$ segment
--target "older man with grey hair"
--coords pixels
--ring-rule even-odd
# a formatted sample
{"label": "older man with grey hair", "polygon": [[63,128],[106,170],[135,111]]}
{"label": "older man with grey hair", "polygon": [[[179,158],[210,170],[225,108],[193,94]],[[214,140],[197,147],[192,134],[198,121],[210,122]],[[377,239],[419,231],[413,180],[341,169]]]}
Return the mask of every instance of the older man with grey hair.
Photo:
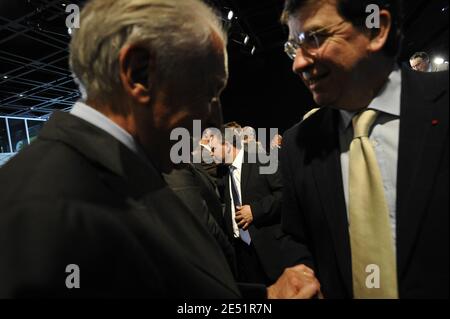
{"label": "older man with grey hair", "polygon": [[[83,100],[76,103],[70,113],[56,112],[36,140],[0,170],[0,185],[6,185],[0,193],[0,298],[29,297],[119,297],[238,298],[242,296],[224,256],[217,243],[198,218],[191,213],[161,179],[161,173],[170,171],[170,131],[176,127],[191,127],[193,119],[207,120],[213,123],[220,113],[218,98],[227,80],[226,36],[217,17],[209,7],[197,0],[89,0],[80,14],[81,26],[74,34],[70,46],[70,65],[83,93]],[[311,270],[304,266],[287,269],[273,287],[241,286],[242,291],[254,297],[310,297],[316,294],[319,285]]]}

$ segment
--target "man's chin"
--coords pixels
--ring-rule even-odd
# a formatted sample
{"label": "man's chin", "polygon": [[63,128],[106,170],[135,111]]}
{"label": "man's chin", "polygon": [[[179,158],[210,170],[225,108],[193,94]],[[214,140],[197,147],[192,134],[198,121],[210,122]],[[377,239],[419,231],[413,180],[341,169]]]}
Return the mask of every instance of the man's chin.
{"label": "man's chin", "polygon": [[315,103],[319,106],[323,107],[325,106],[329,106],[332,104],[329,98],[326,94],[315,92],[313,92],[313,99]]}

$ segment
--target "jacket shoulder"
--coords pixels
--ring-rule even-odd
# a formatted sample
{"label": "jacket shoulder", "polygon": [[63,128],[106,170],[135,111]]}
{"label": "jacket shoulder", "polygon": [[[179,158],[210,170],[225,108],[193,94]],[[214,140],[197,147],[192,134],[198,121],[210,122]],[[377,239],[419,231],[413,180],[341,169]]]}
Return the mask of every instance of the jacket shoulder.
{"label": "jacket shoulder", "polygon": [[326,119],[333,116],[334,110],[327,107],[323,107],[319,108],[315,108],[309,111],[303,116],[302,120],[297,123],[286,131],[283,135],[283,147],[294,139],[310,136],[310,134],[315,134],[316,131],[319,131],[322,125]]}
{"label": "jacket shoulder", "polygon": [[99,178],[99,174],[103,168],[96,167],[85,157],[80,153],[63,143],[56,141],[43,140],[39,138],[24,149],[4,165],[0,170],[0,183],[8,186],[0,195],[0,201],[6,201],[16,199],[39,198],[58,198],[62,196],[65,198],[76,198],[91,197],[95,194],[99,194],[105,187]]}

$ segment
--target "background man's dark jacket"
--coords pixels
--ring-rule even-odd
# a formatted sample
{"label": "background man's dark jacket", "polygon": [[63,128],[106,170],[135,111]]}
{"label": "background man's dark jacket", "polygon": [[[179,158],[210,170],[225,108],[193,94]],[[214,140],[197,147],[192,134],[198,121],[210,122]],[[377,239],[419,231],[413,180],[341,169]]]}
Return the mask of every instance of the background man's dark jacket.
{"label": "background man's dark jacket", "polygon": [[205,171],[204,173],[201,166],[195,166],[191,164],[183,164],[174,169],[169,173],[163,175],[165,181],[174,192],[181,200],[206,226],[223,251],[234,274],[236,274],[236,259],[234,249],[228,237],[223,230],[224,219],[222,205],[215,187],[214,183]]}
{"label": "background man's dark jacket", "polygon": [[[281,216],[282,183],[280,170],[273,174],[260,174],[259,168],[261,163],[250,163],[243,161],[241,175],[241,183],[242,205],[250,205],[253,215],[253,221],[249,228],[249,232],[258,257],[267,276],[273,281],[278,278],[286,266],[283,253],[284,234],[281,230],[280,220]],[[233,233],[231,215],[231,200],[229,188],[229,176],[227,175],[224,180],[225,190],[225,220],[226,232],[233,239]],[[247,158],[246,154],[243,158]]]}

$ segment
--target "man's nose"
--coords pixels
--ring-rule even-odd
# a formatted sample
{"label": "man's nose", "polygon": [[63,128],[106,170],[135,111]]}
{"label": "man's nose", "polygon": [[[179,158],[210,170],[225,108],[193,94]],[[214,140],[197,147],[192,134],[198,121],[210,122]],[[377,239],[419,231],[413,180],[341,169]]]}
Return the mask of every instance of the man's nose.
{"label": "man's nose", "polygon": [[305,53],[303,49],[299,48],[296,52],[296,56],[293,62],[293,72],[297,74],[300,74],[306,70],[312,65],[314,64],[314,60],[313,57],[309,54]]}

